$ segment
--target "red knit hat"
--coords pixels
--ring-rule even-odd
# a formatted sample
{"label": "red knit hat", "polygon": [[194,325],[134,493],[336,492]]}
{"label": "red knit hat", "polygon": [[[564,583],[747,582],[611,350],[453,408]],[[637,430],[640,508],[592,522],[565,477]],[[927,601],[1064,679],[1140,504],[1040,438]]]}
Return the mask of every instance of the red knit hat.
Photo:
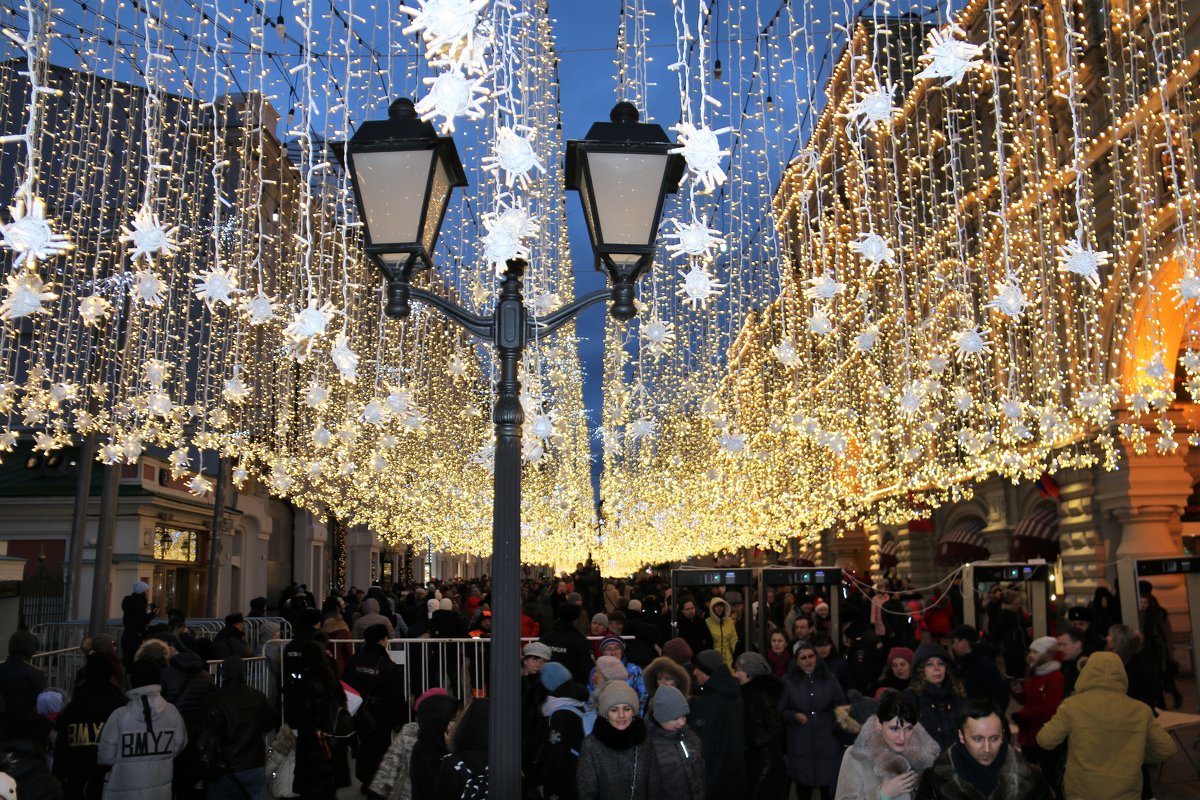
{"label": "red knit hat", "polygon": [[914,658],[914,651],[906,647],[894,647],[889,650],[886,663],[890,664],[895,658],[902,658],[912,665]]}

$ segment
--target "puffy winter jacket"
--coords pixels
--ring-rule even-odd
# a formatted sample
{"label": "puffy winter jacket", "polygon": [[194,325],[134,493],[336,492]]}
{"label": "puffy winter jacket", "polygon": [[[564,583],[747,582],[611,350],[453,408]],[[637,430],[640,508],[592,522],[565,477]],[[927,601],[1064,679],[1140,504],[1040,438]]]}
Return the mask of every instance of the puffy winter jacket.
{"label": "puffy winter jacket", "polygon": [[186,727],[177,709],[162,698],[160,685],[152,684],[126,692],[127,704],[112,713],[101,732],[98,754],[98,763],[113,765],[103,792],[104,800],[172,800],[173,759],[183,750],[188,741]]}
{"label": "puffy winter jacket", "polygon": [[112,713],[126,704],[125,693],[109,681],[90,681],[80,685],[71,701],[56,721],[55,756],[53,766],[54,775],[62,781],[67,796],[84,800],[100,798],[107,768],[96,765],[100,735]]}

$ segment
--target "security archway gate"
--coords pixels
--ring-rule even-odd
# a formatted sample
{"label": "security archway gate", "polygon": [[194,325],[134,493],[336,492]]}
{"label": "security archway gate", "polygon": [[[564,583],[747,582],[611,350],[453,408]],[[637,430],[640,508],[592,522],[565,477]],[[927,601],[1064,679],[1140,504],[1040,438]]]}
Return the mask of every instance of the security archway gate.
{"label": "security archway gate", "polygon": [[1200,697],[1200,667],[1197,663],[1196,643],[1200,636],[1200,556],[1176,556],[1163,558],[1125,559],[1118,562],[1117,569],[1119,582],[1122,619],[1129,627],[1140,632],[1138,581],[1143,578],[1165,576],[1178,576],[1184,579],[1190,625],[1190,634],[1188,645],[1193,674]]}
{"label": "security archway gate", "polygon": [[677,619],[680,594],[679,587],[725,587],[726,591],[730,589],[740,589],[743,597],[742,630],[739,634],[747,645],[752,641],[751,589],[756,587],[752,568],[710,568],[682,567],[671,570],[671,628],[672,636],[678,636],[678,628]]}
{"label": "security archway gate", "polygon": [[[840,608],[842,597],[840,588],[843,580],[843,570],[835,566],[793,567],[787,566],[769,566],[759,568],[757,596],[760,600],[760,609],[758,631],[759,652],[765,653],[768,647],[768,622],[769,610],[765,608],[766,589],[770,587],[791,586],[820,587],[835,587],[828,590],[828,602],[830,609],[831,639],[841,653]],[[790,638],[792,632],[784,632]]]}
{"label": "security archway gate", "polygon": [[1039,562],[998,563],[977,561],[963,566],[964,616],[966,623],[978,629],[975,598],[980,593],[985,593],[997,584],[1002,584],[1023,587],[1029,591],[1029,609],[1032,614],[1032,633],[1034,639],[1048,635],[1050,569],[1048,564]]}

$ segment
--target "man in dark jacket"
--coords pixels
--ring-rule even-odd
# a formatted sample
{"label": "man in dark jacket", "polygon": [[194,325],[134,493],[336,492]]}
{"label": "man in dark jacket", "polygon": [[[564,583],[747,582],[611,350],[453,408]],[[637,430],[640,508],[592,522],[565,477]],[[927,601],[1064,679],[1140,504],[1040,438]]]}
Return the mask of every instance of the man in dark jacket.
{"label": "man in dark jacket", "polygon": [[359,692],[363,699],[363,705],[356,715],[359,738],[359,748],[356,761],[356,775],[361,783],[369,785],[379,764],[390,745],[392,729],[400,724],[405,702],[403,694],[404,684],[399,668],[391,659],[386,646],[389,633],[386,625],[378,623],[367,627],[363,636],[365,644],[362,650],[347,661],[344,677],[345,682]]}
{"label": "man in dark jacket", "polygon": [[123,614],[123,630],[121,640],[121,647],[125,670],[131,667],[136,650],[145,637],[146,630],[157,614],[158,608],[150,603],[148,597],[149,587],[146,582],[139,580],[134,584],[131,594],[123,598],[121,606]]}
{"label": "man in dark jacket", "polygon": [[594,663],[592,657],[592,650],[586,637],[578,631],[575,624],[583,610],[578,605],[568,602],[560,603],[555,612],[555,620],[548,632],[541,637],[540,641],[550,647],[553,661],[563,664],[571,671],[572,680],[585,686],[589,685],[589,676]]}
{"label": "man in dark jacket", "polygon": [[103,654],[94,652],[88,655],[83,671],[83,681],[77,684],[72,699],[55,722],[56,733],[54,753],[53,774],[62,782],[66,796],[83,800],[100,800],[107,768],[97,764],[99,738],[104,726],[112,712],[126,704],[125,692],[113,681],[116,661]]}
{"label": "man in dark jacket", "polygon": [[209,696],[216,690],[213,680],[200,656],[186,650],[179,650],[172,655],[166,667],[161,670],[161,694],[166,701],[176,707],[186,726],[188,742],[185,748],[175,759],[173,782],[175,797],[179,800],[189,800],[203,796],[202,778],[197,753],[197,744],[207,720]]}
{"label": "man in dark jacket", "polygon": [[958,736],[959,740],[944,751],[931,768],[924,772],[916,796],[916,800],[1050,800],[1054,795],[1041,772],[1036,766],[1029,765],[1018,750],[1008,745],[1001,718],[988,699],[970,700],[962,713]]}
{"label": "man in dark jacket", "polygon": [[728,669],[720,653],[711,649],[698,652],[694,659],[693,678],[698,689],[693,703],[689,723],[701,741],[706,777],[706,796],[728,800],[738,800],[744,797],[745,785],[744,750],[744,710],[740,686]]}
{"label": "man in dark jacket", "polygon": [[774,675],[771,666],[763,656],[754,652],[747,652],[736,658],[734,675],[741,686],[744,712],[746,791],[746,798],[777,798],[786,796],[789,782],[783,755],[784,725],[779,709],[779,704],[784,688],[781,680]]}
{"label": "man in dark jacket", "polygon": [[966,698],[971,699],[982,698],[990,701],[996,709],[1006,710],[1009,703],[1009,688],[996,663],[995,657],[987,643],[980,641],[978,631],[970,625],[962,624],[955,628],[951,634],[951,650],[963,679]]}
{"label": "man in dark jacket", "polygon": [[214,765],[216,773],[209,776],[208,798],[225,798],[229,800],[241,800],[246,797],[256,798],[263,796],[266,780],[265,768],[266,754],[264,735],[278,727],[278,719],[266,697],[261,691],[246,685],[243,659],[236,655],[229,655],[221,665],[221,687],[209,695],[207,723],[220,744],[219,763]]}
{"label": "man in dark jacket", "polygon": [[245,633],[245,621],[242,613],[238,612],[225,616],[225,626],[213,639],[214,652],[217,658],[224,659],[230,656],[237,656],[241,658],[249,657],[250,652]]}
{"label": "man in dark jacket", "polygon": [[677,635],[687,642],[694,654],[713,647],[713,641],[712,636],[704,620],[697,611],[696,601],[689,595],[683,595],[680,602],[679,611],[676,622]]}
{"label": "man in dark jacket", "polygon": [[28,738],[41,743],[49,733],[49,725],[37,712],[36,707],[38,694],[47,687],[45,673],[32,665],[31,659],[40,649],[40,644],[36,636],[27,631],[16,631],[9,637],[7,658],[0,666],[0,738]]}

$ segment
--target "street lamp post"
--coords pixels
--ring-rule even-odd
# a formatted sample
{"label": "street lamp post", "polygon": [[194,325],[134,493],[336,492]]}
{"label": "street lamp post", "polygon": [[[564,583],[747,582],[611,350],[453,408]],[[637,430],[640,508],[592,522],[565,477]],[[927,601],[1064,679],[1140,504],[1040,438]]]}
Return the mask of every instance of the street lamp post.
{"label": "street lamp post", "polygon": [[433,266],[432,253],[453,187],[467,184],[452,138],[436,136],[431,124],[419,121],[411,102],[402,98],[391,105],[388,120],[366,122],[345,146],[345,156],[365,232],[366,252],[374,258],[387,280],[387,315],[402,318],[410,314],[410,300],[418,299],[478,337],[492,342],[499,372],[493,419],[495,430],[493,521],[492,645],[490,658],[489,793],[499,800],[517,800],[521,795],[520,590],[521,442],[523,421],[518,370],[527,340],[547,336],[596,303],[609,300],[611,316],[624,321],[636,315],[634,282],[650,266],[665,194],[675,191],[683,170],[683,158],[668,153],[671,144],[660,125],[640,123],[637,110],[628,102],[617,103],[607,123],[593,124],[586,139],[567,143],[566,187],[580,192],[597,265],[609,274],[612,287],[595,291],[537,320],[530,320],[523,296],[524,260],[509,260],[502,278],[495,307],[491,315],[477,315],[427,290],[411,286],[413,272]]}

